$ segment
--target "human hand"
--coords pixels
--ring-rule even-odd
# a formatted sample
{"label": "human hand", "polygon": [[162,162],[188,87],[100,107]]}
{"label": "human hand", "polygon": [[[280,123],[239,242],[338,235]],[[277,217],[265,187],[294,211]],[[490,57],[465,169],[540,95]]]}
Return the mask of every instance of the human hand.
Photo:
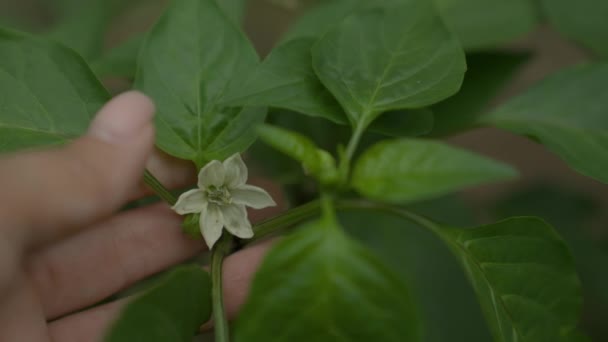
{"label": "human hand", "polygon": [[[33,341],[77,342],[99,341],[124,304],[123,300],[88,309],[92,305],[144,278],[191,257],[203,250],[204,243],[186,238],[180,230],[181,219],[163,204],[116,213],[118,209],[128,201],[144,194],[144,188],[140,181],[146,164],[169,187],[185,186],[194,182],[195,172],[189,163],[180,163],[153,150],[154,132],[152,120],[154,107],[146,97],[135,91],[117,97],[105,106],[96,117],[87,134],[65,147],[17,154],[0,158],[0,341]],[[234,314],[244,300],[251,277],[268,245],[261,244],[234,254],[224,262],[225,305],[229,314]]]}

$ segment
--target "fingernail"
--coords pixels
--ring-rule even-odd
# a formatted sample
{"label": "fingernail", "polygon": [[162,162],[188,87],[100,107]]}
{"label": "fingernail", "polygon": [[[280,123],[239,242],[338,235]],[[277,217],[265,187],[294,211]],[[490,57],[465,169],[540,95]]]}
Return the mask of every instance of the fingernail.
{"label": "fingernail", "polygon": [[155,110],[154,105],[150,99],[141,93],[135,91],[131,91],[118,96],[105,105],[98,113],[94,119],[89,129],[89,135],[105,142],[114,144],[123,142],[129,140],[137,135],[146,126],[151,123]]}

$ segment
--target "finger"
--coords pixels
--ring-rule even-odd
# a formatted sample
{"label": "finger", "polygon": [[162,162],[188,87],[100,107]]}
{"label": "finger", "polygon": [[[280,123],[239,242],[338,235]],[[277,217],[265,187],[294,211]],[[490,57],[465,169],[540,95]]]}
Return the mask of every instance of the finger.
{"label": "finger", "polygon": [[[146,167],[167,189],[177,189],[196,184],[197,177],[194,164],[190,161],[178,159],[167,154],[161,150],[155,149],[148,161]],[[131,199],[136,199],[155,193],[145,183],[141,182],[139,186],[131,195]]]}
{"label": "finger", "polygon": [[[95,342],[101,340],[107,330],[118,316],[121,310],[130,299],[124,299],[65,317],[53,322],[48,326],[53,341],[64,342]],[[271,242],[265,242],[231,255],[226,260],[224,265],[223,288],[225,306],[229,317],[234,318],[246,299],[253,276],[267,251],[271,246]]]}
{"label": "finger", "polygon": [[140,280],[156,273],[174,264],[192,257],[202,250],[204,245],[201,241],[195,241],[186,237],[182,232],[180,226],[182,219],[162,204],[150,207],[138,209],[121,214],[99,224],[91,229],[35,254],[28,262],[27,268],[40,299],[47,319],[52,319],[98,302]]}
{"label": "finger", "polygon": [[142,177],[144,166],[152,150],[154,131],[152,121],[154,107],[148,98],[136,92],[130,92],[113,99],[98,113],[86,135],[63,148],[19,154],[0,160],[0,202],[4,211],[0,214],[3,221],[12,223],[8,226],[18,233],[19,242],[31,244],[55,239],[70,233],[75,229],[109,214],[122,205]]}

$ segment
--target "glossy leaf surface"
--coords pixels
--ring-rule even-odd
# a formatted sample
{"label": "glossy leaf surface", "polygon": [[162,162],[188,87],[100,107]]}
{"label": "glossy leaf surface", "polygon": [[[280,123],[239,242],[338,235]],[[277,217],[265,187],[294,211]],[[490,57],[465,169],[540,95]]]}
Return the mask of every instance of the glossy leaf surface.
{"label": "glossy leaf surface", "polygon": [[465,150],[458,149],[439,142],[423,140],[400,139],[380,142],[364,152],[355,165],[352,177],[352,185],[360,194],[373,199],[397,203],[428,199],[473,186],[513,178],[517,174],[511,167]]}
{"label": "glossy leaf surface", "polygon": [[210,160],[216,159],[221,160],[248,147],[255,139],[255,125],[263,121],[266,109],[254,108],[228,108],[219,104],[229,82],[239,82],[241,76],[257,65],[257,54],[241,31],[213,0],[176,0],[148,35],[143,45],[138,64],[136,87],[151,96],[156,102],[157,145],[166,152],[177,157],[194,161],[200,167]]}
{"label": "glossy leaf surface", "polygon": [[382,264],[375,256],[345,235],[335,223],[325,219],[324,221],[311,223],[301,228],[299,232],[281,241],[267,256],[253,283],[249,298],[237,322],[235,336],[236,341],[354,341],[418,341],[420,337],[418,323],[408,289],[400,278]]}
{"label": "glossy leaf surface", "polygon": [[459,89],[466,67],[464,54],[457,41],[444,26],[441,20],[430,3],[409,0],[388,5],[369,6],[349,16],[323,36],[312,49],[313,66],[317,75],[342,106],[352,124],[365,126],[370,123],[383,112],[396,109],[419,108],[435,103],[455,93]]}

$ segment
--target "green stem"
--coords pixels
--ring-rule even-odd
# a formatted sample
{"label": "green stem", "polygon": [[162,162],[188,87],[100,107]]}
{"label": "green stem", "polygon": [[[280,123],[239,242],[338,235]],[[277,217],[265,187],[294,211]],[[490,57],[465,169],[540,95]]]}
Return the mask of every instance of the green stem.
{"label": "green stem", "polygon": [[144,182],[161,198],[169,204],[173,206],[177,202],[177,198],[166,188],[160,182],[147,168],[144,172]]}
{"label": "green stem", "polygon": [[211,256],[212,297],[213,319],[214,324],[215,342],[229,342],[229,329],[227,315],[226,315],[223,301],[222,278],[222,267],[224,259],[231,251],[233,239],[229,234],[225,233],[223,235],[213,248]]}
{"label": "green stem", "polygon": [[364,210],[369,211],[382,212],[401,217],[412,222],[429,229],[434,232],[439,234],[441,231],[435,222],[423,216],[402,208],[366,200],[359,200],[361,199],[354,200],[350,199],[348,200],[341,200],[336,203],[336,209],[341,210]]}
{"label": "green stem", "polygon": [[345,152],[340,162],[339,171],[341,178],[343,184],[347,184],[349,176],[352,159],[357,149],[363,134],[367,128],[367,124],[363,122],[359,122],[355,127],[352,135],[350,139]]}
{"label": "green stem", "polygon": [[330,198],[326,198],[321,200],[313,201],[299,207],[294,208],[281,215],[254,226],[255,236],[253,239],[247,241],[246,246],[269,236],[277,233],[302,221],[318,215],[321,213],[323,201],[331,201],[335,204],[331,204],[335,209],[344,211],[355,210],[382,212],[401,217],[415,223],[441,235],[441,229],[433,221],[422,216],[402,208],[361,199],[340,199],[334,200]]}
{"label": "green stem", "polygon": [[284,213],[271,219],[265,221],[259,224],[254,227],[255,237],[247,241],[247,245],[265,238],[275,233],[280,230],[291,226],[302,221],[315,216],[318,215],[320,208],[320,201],[313,201],[301,206],[291,209]]}

